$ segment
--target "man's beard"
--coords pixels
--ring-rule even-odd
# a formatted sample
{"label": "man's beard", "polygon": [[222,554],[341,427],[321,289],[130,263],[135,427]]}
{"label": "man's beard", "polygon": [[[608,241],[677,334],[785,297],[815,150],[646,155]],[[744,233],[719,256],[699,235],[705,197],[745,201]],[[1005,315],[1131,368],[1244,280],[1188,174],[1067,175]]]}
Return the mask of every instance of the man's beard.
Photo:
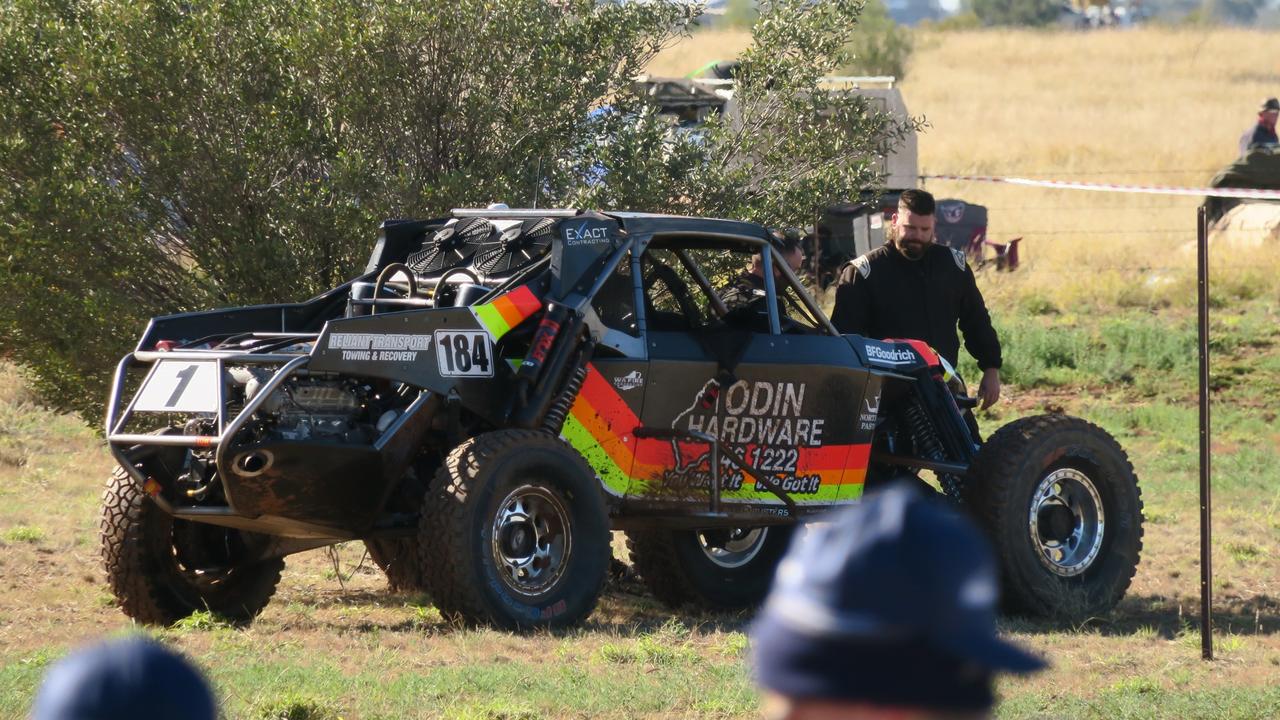
{"label": "man's beard", "polygon": [[923,257],[927,249],[929,243],[922,241],[908,241],[900,240],[896,243],[899,250],[905,257],[911,260],[918,260]]}
{"label": "man's beard", "polygon": [[897,227],[893,224],[889,224],[886,230],[886,240],[905,257],[910,260],[918,260],[922,258],[927,250],[927,246],[931,243],[924,241],[909,241],[905,242],[900,239]]}

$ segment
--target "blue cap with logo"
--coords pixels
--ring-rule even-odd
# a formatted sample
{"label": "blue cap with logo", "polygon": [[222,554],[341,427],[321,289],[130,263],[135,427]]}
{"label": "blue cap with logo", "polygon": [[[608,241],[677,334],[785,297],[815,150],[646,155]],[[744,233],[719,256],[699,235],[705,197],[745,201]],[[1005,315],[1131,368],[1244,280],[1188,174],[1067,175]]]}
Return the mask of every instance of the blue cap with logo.
{"label": "blue cap with logo", "polygon": [[217,716],[215,699],[206,680],[183,656],[141,636],[109,641],[72,653],[52,667],[38,691],[32,710],[31,720],[126,720],[149,719],[214,720]]}
{"label": "blue cap with logo", "polygon": [[994,559],[985,538],[968,519],[905,484],[869,494],[860,504],[831,513],[799,535],[780,565],[767,601],[752,629],[752,657],[759,684],[789,697],[853,701],[883,706],[959,710],[985,709],[992,705],[991,678],[994,671],[1029,672],[1045,667],[1045,661],[1000,638],[995,627],[998,586]]}

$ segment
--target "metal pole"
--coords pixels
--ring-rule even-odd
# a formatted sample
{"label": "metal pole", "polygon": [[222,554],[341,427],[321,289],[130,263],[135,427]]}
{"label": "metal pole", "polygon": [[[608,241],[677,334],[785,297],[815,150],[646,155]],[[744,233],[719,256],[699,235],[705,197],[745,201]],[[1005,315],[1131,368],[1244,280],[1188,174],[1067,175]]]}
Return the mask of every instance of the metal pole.
{"label": "metal pole", "polygon": [[1199,380],[1200,517],[1201,611],[1201,637],[1202,659],[1213,660],[1212,626],[1211,499],[1210,433],[1209,359],[1209,293],[1207,219],[1206,207],[1202,205],[1198,212],[1198,243],[1197,248]]}

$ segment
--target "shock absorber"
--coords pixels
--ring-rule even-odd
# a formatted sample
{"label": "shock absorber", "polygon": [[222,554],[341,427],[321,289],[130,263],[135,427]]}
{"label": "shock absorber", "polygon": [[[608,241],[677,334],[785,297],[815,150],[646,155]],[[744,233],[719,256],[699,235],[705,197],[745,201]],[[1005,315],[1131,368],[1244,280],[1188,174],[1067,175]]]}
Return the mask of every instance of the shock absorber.
{"label": "shock absorber", "polygon": [[[918,399],[914,399],[906,406],[905,417],[918,453],[926,459],[943,462],[947,459],[941,443],[934,427],[927,417]],[[953,500],[959,502],[961,497],[960,479],[952,475],[939,473],[939,480],[946,495]]]}
{"label": "shock absorber", "polygon": [[554,435],[559,435],[569,412],[588,374],[587,363],[580,361],[568,379],[562,391],[556,398],[545,414],[542,427],[546,431]]}

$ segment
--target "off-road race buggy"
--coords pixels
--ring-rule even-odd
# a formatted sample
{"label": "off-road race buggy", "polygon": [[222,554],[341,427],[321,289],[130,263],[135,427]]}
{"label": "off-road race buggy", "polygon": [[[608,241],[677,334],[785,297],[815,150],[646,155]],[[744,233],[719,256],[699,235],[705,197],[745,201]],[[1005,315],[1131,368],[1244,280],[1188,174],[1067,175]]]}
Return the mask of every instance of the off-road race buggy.
{"label": "off-road race buggy", "polygon": [[[632,564],[655,595],[670,604],[739,609],[760,601],[795,526],[834,506],[856,502],[865,490],[931,470],[940,485],[939,499],[964,504],[988,531],[1002,561],[1007,601],[1022,612],[1066,618],[1105,611],[1123,597],[1141,550],[1141,502],[1133,469],[1120,446],[1096,425],[1059,414],[1012,421],[979,446],[962,413],[971,403],[950,367],[923,343],[840,336],[779,255],[765,227],[741,222],[626,213],[461,209],[438,221],[386,221],[364,274],[307,302],[156,317],[117,369],[107,413],[107,440],[120,465],[106,491],[101,539],[110,586],[126,615],[162,625],[203,609],[246,622],[269,603],[288,554],[360,538],[395,586],[425,590],[446,617],[519,628],[572,625],[591,613],[611,567],[611,530],[626,531]],[[764,290],[744,305],[728,309],[717,290],[756,253],[763,257]]]}

